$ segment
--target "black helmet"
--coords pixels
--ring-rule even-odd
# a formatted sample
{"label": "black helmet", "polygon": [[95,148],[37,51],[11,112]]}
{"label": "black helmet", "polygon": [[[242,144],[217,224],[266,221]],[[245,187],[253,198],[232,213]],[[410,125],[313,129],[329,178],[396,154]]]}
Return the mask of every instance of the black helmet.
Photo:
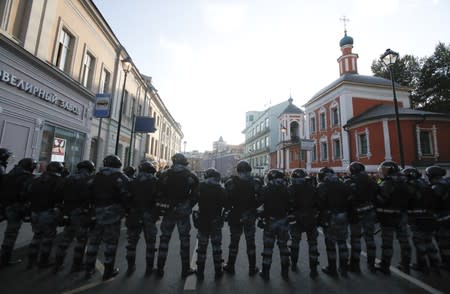
{"label": "black helmet", "polygon": [[407,179],[414,180],[418,179],[422,176],[421,174],[416,168],[406,168],[402,170],[402,173],[406,175],[409,178]]}
{"label": "black helmet", "polygon": [[77,165],[77,169],[80,170],[84,169],[91,173],[95,171],[95,165],[92,161],[88,160],[86,160],[79,162]]}
{"label": "black helmet", "polygon": [[335,174],[334,170],[332,168],[326,167],[324,167],[320,169],[317,176],[319,181],[323,181],[325,177],[326,176],[330,175]]}
{"label": "black helmet", "polygon": [[239,161],[237,165],[237,171],[238,173],[245,172],[251,172],[252,170],[251,166],[250,165],[247,161],[241,160],[243,161]]}
{"label": "black helmet", "polygon": [[149,161],[142,161],[139,166],[139,168],[138,166],[139,172],[149,173],[153,174],[156,173],[156,169],[153,164]]}
{"label": "black helmet", "polygon": [[9,158],[10,157],[12,156],[12,152],[10,151],[6,148],[0,148],[0,162],[6,162]]}
{"label": "black helmet", "polygon": [[52,161],[47,166],[47,172],[60,173],[62,173],[64,169],[64,165],[60,162]]}
{"label": "black helmet", "polygon": [[215,169],[214,168],[210,168],[206,170],[204,176],[205,179],[210,178],[214,178],[219,179],[221,178],[221,174]]}
{"label": "black helmet", "polygon": [[173,155],[171,159],[173,164],[178,164],[186,166],[188,165],[188,162],[185,156],[181,153],[177,153]]}
{"label": "black helmet", "polygon": [[132,166],[128,166],[124,168],[123,171],[124,174],[129,177],[133,177],[136,172],[136,168]]}
{"label": "black helmet", "polygon": [[34,159],[30,158],[23,158],[18,162],[18,166],[19,166],[25,170],[31,172],[33,172],[36,167],[37,167],[37,163]]}
{"label": "black helmet", "polygon": [[267,179],[270,181],[276,179],[284,179],[284,175],[282,171],[275,169],[273,169],[269,171],[267,175]]}
{"label": "black helmet", "polygon": [[305,169],[299,168],[295,169],[294,169],[291,174],[291,178],[304,178],[308,176],[308,174]]}
{"label": "black helmet", "polygon": [[349,173],[353,175],[353,174],[357,174],[365,171],[365,166],[361,163],[357,161],[353,161],[355,162],[351,162],[347,169]]}
{"label": "black helmet", "polygon": [[434,165],[436,166],[431,166],[426,168],[425,173],[426,174],[428,178],[432,179],[433,178],[438,178],[443,177],[446,175],[446,171],[444,168]]}
{"label": "black helmet", "polygon": [[393,161],[384,161],[379,165],[378,169],[379,173],[383,175],[391,175],[400,171],[400,169],[398,165]]}
{"label": "black helmet", "polygon": [[109,155],[104,158],[103,163],[104,167],[118,168],[122,167],[122,163],[120,157],[119,157],[116,155]]}

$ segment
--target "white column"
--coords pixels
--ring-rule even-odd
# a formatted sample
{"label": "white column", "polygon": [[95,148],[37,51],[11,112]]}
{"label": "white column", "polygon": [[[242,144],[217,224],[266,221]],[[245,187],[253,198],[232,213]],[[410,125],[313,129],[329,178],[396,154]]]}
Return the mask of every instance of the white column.
{"label": "white column", "polygon": [[436,160],[439,156],[438,146],[437,135],[437,130],[436,125],[433,124],[432,128],[432,132],[434,144],[434,153]]}
{"label": "white column", "polygon": [[422,157],[422,153],[420,141],[420,129],[418,125],[416,125],[416,133],[417,145],[418,155],[419,161]]}
{"label": "white column", "polygon": [[382,121],[383,127],[384,146],[385,152],[385,160],[392,160],[391,148],[390,143],[390,137],[388,125],[388,121],[389,120],[385,119]]}

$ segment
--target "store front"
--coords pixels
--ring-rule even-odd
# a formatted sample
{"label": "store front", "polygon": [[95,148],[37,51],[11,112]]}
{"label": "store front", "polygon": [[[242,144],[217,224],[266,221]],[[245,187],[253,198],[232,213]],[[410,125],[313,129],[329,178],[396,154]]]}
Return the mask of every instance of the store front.
{"label": "store front", "polygon": [[73,170],[78,162],[89,157],[90,141],[88,135],[90,131],[92,109],[94,98],[93,93],[89,92],[78,83],[53,67],[37,58],[16,44],[0,35],[0,146],[10,149],[14,153],[15,163],[22,158],[31,157],[39,161],[42,172],[49,161],[55,161],[64,162],[68,170]]}

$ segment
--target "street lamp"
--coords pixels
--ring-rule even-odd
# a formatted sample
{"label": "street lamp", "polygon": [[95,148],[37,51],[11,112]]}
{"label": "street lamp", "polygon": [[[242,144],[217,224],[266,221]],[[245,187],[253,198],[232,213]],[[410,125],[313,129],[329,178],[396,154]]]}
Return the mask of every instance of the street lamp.
{"label": "street lamp", "polygon": [[184,154],[186,154],[186,149],[187,141],[185,141],[183,142],[184,146]]}
{"label": "street lamp", "polygon": [[132,58],[128,57],[126,58],[121,60],[122,68],[125,74],[124,79],[121,98],[120,106],[119,111],[118,125],[116,137],[115,154],[116,155],[118,155],[118,151],[120,136],[121,127],[122,119],[123,106],[125,93],[125,88],[126,84],[127,76],[131,68],[131,59]]}
{"label": "street lamp", "polygon": [[287,128],[284,126],[281,127],[282,139],[283,140],[282,143],[283,144],[282,151],[283,169],[283,174],[285,174],[286,166],[285,146],[285,136],[287,132]]}
{"label": "street lamp", "polygon": [[387,49],[385,53],[381,55],[380,59],[385,66],[389,71],[392,85],[393,93],[393,97],[395,112],[396,123],[397,133],[397,138],[399,146],[400,162],[401,167],[404,168],[405,166],[404,158],[403,147],[400,122],[398,108],[398,104],[396,94],[394,79],[392,67],[396,62],[399,56],[397,52],[390,50],[392,49]]}

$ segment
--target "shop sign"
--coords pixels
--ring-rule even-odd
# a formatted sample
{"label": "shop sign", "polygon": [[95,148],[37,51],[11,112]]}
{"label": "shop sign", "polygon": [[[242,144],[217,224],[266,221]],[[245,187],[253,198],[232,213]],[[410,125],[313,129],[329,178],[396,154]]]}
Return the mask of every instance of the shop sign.
{"label": "shop sign", "polygon": [[53,143],[51,155],[51,161],[62,162],[64,162],[65,153],[66,149],[66,139],[59,138],[55,137],[53,141]]}
{"label": "shop sign", "polygon": [[310,139],[301,139],[300,142],[300,149],[303,150],[307,151],[311,151],[313,150],[315,145],[315,141]]}
{"label": "shop sign", "polygon": [[4,70],[0,70],[0,81],[1,81],[20,90],[37,97],[48,103],[53,104],[67,111],[75,114],[79,116],[81,112],[81,108],[67,101],[61,99],[57,97],[55,93],[49,92],[18,77]]}
{"label": "shop sign", "polygon": [[94,110],[94,117],[99,118],[109,118],[110,116],[111,95],[109,94],[96,94],[96,100]]}

